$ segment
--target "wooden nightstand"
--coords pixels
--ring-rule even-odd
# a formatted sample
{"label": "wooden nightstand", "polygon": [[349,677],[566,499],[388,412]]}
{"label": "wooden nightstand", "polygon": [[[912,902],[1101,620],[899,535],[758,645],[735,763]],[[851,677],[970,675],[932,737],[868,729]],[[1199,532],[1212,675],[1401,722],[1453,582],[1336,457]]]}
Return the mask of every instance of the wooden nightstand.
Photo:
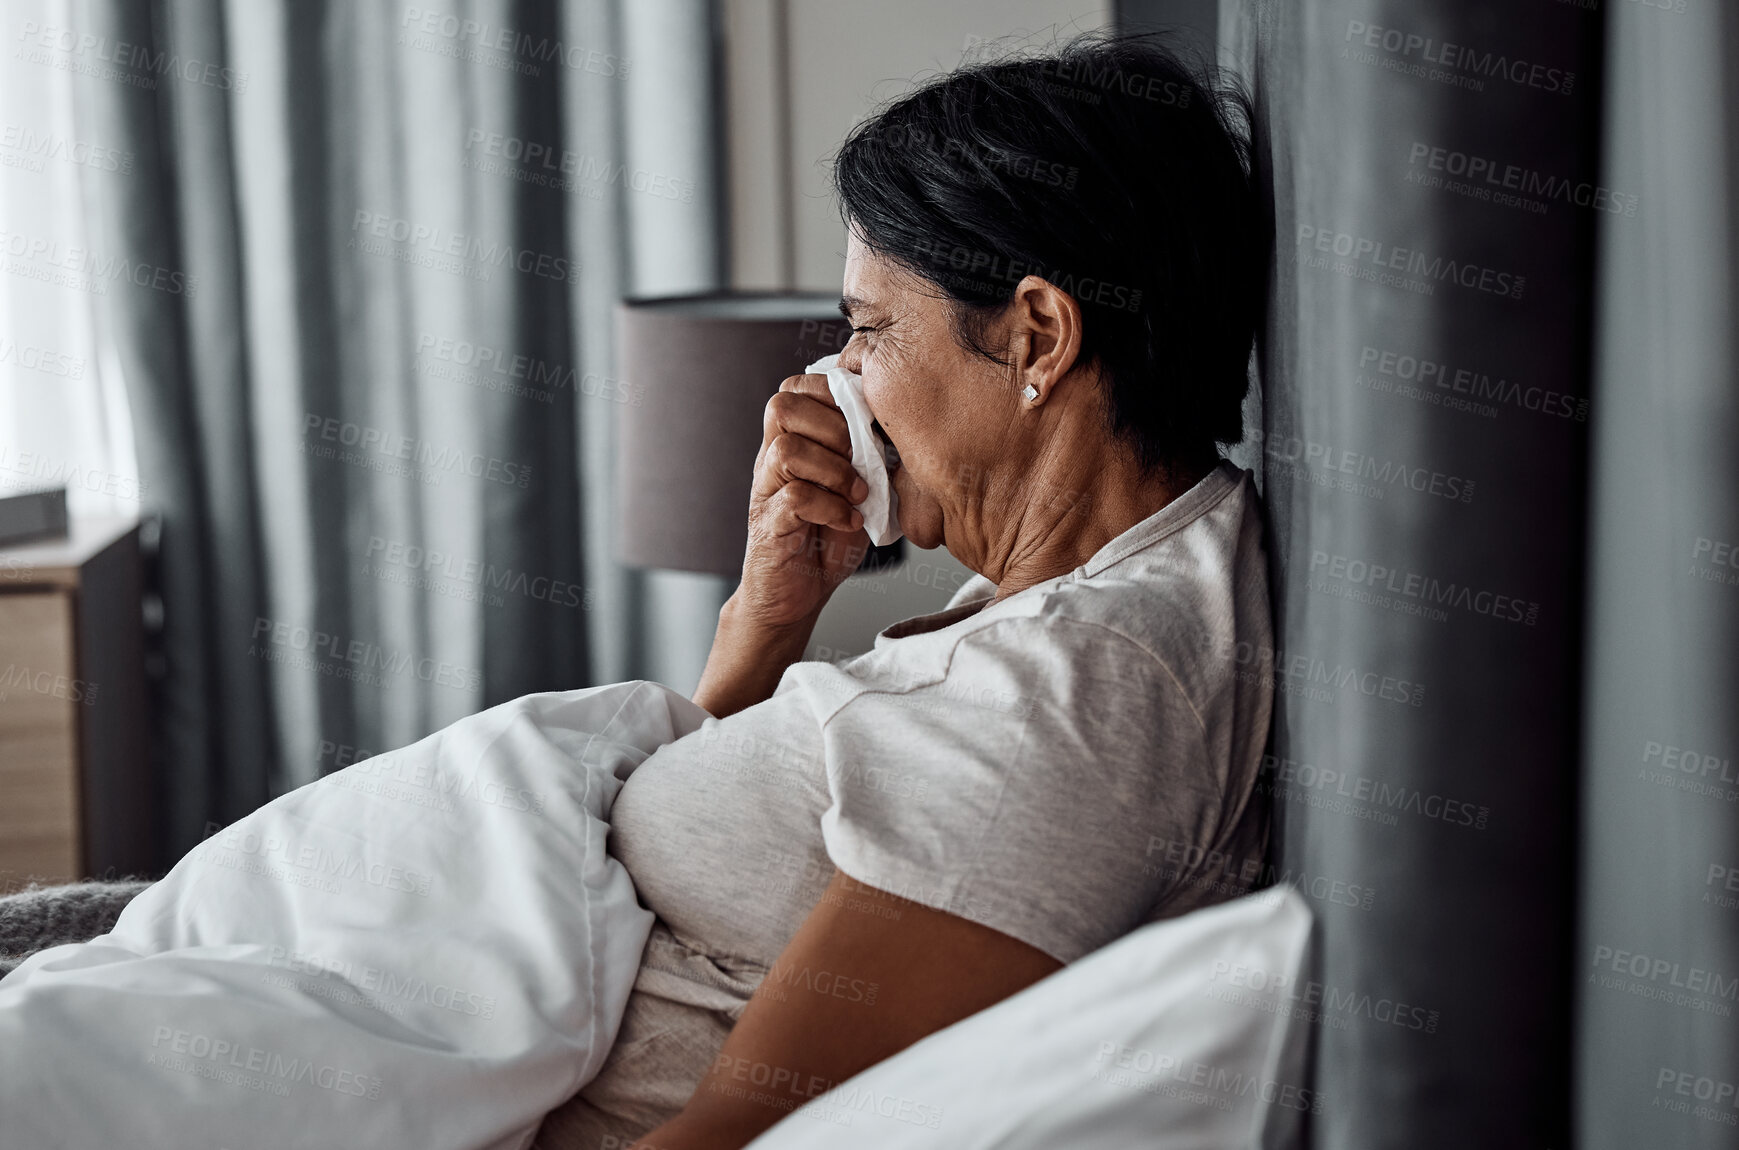
{"label": "wooden nightstand", "polygon": [[32,879],[49,882],[144,872],[156,865],[157,795],[149,777],[138,520],[132,517],[73,520],[70,537],[0,550],[0,892],[16,889]]}

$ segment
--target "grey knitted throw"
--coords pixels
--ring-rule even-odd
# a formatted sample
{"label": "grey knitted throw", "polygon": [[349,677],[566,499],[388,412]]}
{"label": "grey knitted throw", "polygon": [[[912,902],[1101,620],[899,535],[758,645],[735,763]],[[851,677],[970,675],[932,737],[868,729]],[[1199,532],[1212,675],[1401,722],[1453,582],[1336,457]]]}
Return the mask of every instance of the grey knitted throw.
{"label": "grey knitted throw", "polygon": [[0,978],[36,951],[61,944],[87,941],[110,930],[124,907],[151,883],[145,880],[124,879],[110,882],[88,882],[54,886],[32,885],[19,892],[0,897]]}

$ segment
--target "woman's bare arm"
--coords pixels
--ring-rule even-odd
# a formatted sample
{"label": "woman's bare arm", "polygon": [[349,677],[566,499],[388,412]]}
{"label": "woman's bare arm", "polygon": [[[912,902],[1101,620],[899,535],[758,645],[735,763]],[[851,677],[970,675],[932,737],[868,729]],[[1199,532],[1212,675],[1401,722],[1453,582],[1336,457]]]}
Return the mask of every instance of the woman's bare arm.
{"label": "woman's bare arm", "polygon": [[[687,1106],[677,1116],[636,1141],[628,1150],[737,1150],[809,1099],[942,1028],[994,1004],[1061,968],[1062,963],[1028,944],[967,919],[871,888],[839,871],[756,992]],[[912,1108],[945,1106],[946,1098],[909,1100]]]}
{"label": "woman's bare arm", "polygon": [[692,700],[718,719],[770,698],[787,666],[801,660],[820,611],[796,623],[779,626],[748,618],[734,594],[721,609],[719,622],[703,673]]}

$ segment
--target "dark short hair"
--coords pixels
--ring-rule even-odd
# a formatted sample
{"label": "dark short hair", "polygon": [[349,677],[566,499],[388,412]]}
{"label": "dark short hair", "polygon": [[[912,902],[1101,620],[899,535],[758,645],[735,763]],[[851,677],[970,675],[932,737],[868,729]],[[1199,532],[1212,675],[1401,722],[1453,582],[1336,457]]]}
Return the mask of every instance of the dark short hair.
{"label": "dark short hair", "polygon": [[1251,347],[1264,296],[1268,233],[1251,172],[1251,104],[1242,86],[1208,65],[1186,62],[1155,35],[1089,33],[1048,52],[974,62],[928,80],[852,130],[836,156],[833,175],[843,217],[865,246],[938,286],[950,301],[961,344],[1002,363],[983,335],[1028,272],[1045,278],[1075,297],[1083,312],[1082,360],[1099,363],[1108,381],[1105,408],[1109,430],[1130,442],[1144,471],[1213,454],[1214,444],[1240,442]]}

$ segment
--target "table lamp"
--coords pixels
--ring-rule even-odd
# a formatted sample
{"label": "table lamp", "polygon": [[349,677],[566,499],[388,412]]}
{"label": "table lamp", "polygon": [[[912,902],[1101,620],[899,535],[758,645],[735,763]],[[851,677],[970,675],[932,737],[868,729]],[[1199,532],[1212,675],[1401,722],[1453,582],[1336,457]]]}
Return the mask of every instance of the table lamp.
{"label": "table lamp", "polygon": [[[622,376],[633,399],[617,408],[618,557],[629,566],[680,570],[740,577],[747,540],[747,516],[754,464],[760,446],[765,405],[783,380],[823,356],[841,351],[850,336],[850,326],[839,316],[837,297],[821,293],[765,292],[719,292],[625,300],[617,308],[617,347]],[[904,559],[904,538],[883,547],[870,547],[858,572],[877,571]]]}

